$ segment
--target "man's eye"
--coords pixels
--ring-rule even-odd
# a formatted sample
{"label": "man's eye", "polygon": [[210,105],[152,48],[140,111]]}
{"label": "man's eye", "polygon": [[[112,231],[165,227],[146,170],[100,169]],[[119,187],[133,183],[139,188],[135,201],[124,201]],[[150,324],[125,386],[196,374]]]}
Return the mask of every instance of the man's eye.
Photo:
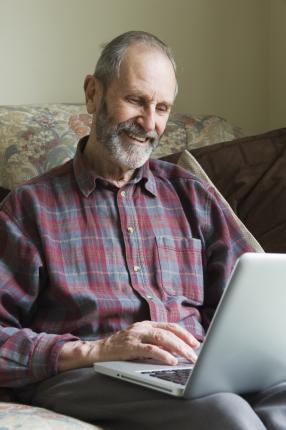
{"label": "man's eye", "polygon": [[142,104],[140,100],[141,99],[133,98],[129,98],[128,101],[133,104]]}
{"label": "man's eye", "polygon": [[169,110],[168,106],[164,105],[158,105],[156,109],[161,112],[166,112],[166,114]]}

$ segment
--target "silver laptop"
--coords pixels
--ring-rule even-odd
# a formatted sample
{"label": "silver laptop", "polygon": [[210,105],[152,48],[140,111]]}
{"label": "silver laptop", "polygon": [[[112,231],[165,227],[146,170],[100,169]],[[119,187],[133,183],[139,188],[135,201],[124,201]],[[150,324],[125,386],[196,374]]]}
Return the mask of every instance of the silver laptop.
{"label": "silver laptop", "polygon": [[172,395],[187,398],[194,398],[218,392],[227,392],[244,393],[257,391],[286,380],[286,254],[246,253],[238,260],[211,324],[195,365],[188,363],[181,363],[175,366],[169,366],[151,363],[129,362],[103,362],[94,364],[94,370],[99,373],[118,378]]}

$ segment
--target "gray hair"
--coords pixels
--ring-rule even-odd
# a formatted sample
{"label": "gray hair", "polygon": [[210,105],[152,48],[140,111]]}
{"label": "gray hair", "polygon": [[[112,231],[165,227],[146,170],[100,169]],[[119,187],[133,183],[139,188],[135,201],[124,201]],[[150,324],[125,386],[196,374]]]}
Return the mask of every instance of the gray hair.
{"label": "gray hair", "polygon": [[120,66],[126,52],[129,46],[134,43],[142,43],[150,46],[162,51],[169,59],[173,67],[176,76],[176,63],[169,47],[157,37],[149,33],[141,31],[130,31],[120,35],[104,46],[101,54],[96,66],[94,74],[101,82],[105,91],[108,87],[114,78],[119,76]]}

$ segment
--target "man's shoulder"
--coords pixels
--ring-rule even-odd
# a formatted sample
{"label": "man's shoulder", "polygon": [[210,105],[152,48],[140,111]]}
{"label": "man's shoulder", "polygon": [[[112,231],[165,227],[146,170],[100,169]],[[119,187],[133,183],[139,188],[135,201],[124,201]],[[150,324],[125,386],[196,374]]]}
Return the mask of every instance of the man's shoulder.
{"label": "man's shoulder", "polygon": [[33,178],[29,180],[19,187],[19,190],[32,189],[36,190],[41,187],[49,189],[55,189],[64,187],[66,183],[70,181],[73,176],[73,168],[72,166],[73,160],[69,160],[63,164],[55,167],[40,175]]}
{"label": "man's shoulder", "polygon": [[10,193],[3,203],[1,209],[9,211],[9,209],[23,210],[27,210],[39,204],[49,205],[52,201],[55,195],[65,192],[69,188],[73,188],[72,183],[74,182],[74,178],[72,164],[72,160],[69,161],[27,181],[23,184],[19,185],[13,190]]}
{"label": "man's shoulder", "polygon": [[199,177],[187,170],[181,167],[176,164],[166,161],[158,159],[150,159],[149,165],[150,169],[153,174],[155,178],[160,178],[167,181],[174,182],[181,182],[179,181],[186,182],[186,181],[193,182],[197,182],[203,185],[207,185]]}
{"label": "man's shoulder", "polygon": [[60,185],[70,179],[71,175],[73,175],[73,169],[72,165],[73,161],[72,159],[62,164],[51,169],[46,172],[35,177],[29,180],[23,184],[20,188],[35,187],[43,185],[46,186],[55,186]]}

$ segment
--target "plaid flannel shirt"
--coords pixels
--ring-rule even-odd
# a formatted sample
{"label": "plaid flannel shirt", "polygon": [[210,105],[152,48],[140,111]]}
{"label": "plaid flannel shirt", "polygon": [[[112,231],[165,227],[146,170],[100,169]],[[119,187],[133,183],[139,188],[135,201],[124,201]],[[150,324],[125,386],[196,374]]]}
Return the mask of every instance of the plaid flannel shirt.
{"label": "plaid flannel shirt", "polygon": [[167,321],[178,323],[202,340],[236,260],[242,253],[253,250],[241,233],[239,225],[213,188],[204,183],[185,170],[166,162],[151,160],[142,167],[128,184],[119,189],[93,173],[84,160],[82,149],[85,143],[84,138],[79,145],[74,159],[31,181],[12,192],[2,205],[0,215],[0,378],[1,386],[21,386],[41,380],[57,373],[57,358],[63,343],[75,339],[93,340],[101,338],[140,320]]}

